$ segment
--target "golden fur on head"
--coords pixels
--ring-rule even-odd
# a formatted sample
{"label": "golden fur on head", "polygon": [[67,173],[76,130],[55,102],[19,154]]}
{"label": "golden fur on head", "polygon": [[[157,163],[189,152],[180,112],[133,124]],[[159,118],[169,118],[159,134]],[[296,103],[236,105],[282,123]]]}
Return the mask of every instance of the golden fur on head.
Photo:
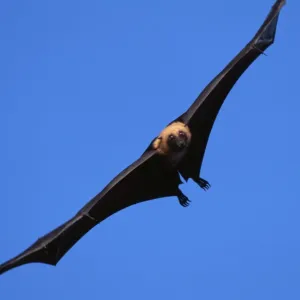
{"label": "golden fur on head", "polygon": [[174,122],[165,128],[160,134],[154,141],[152,145],[154,149],[155,149],[161,154],[165,154],[165,155],[169,153],[169,148],[167,142],[169,135],[174,134],[172,135],[178,136],[180,130],[181,131],[182,131],[187,135],[188,139],[188,143],[190,143],[191,137],[191,133],[188,127],[184,123],[178,122]]}

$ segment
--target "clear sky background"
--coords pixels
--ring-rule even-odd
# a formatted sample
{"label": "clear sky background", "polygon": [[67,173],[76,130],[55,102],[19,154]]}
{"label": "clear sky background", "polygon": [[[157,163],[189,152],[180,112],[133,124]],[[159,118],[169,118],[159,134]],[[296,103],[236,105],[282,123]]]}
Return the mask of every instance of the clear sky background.
{"label": "clear sky background", "polygon": [[[0,7],[1,62],[0,75],[0,186],[0,258],[1,263],[22,251],[37,239],[72,216],[116,175],[139,156],[163,127],[189,107],[204,87],[250,40],[268,13],[274,0],[239,1],[235,0],[187,1],[136,0],[94,1],[37,1],[2,1]],[[299,1],[290,0],[282,10],[279,20],[275,44],[248,69],[228,96],[215,123],[208,145],[201,174],[213,185],[207,193],[190,181],[181,188],[193,200],[189,208],[182,208],[175,197],[156,200],[134,206],[118,213],[97,226],[75,245],[56,267],[40,264],[29,264],[12,270],[0,277],[0,298],[5,300],[28,299],[133,299],[246,299],[300,299],[300,202],[299,195],[300,153],[299,44]]]}

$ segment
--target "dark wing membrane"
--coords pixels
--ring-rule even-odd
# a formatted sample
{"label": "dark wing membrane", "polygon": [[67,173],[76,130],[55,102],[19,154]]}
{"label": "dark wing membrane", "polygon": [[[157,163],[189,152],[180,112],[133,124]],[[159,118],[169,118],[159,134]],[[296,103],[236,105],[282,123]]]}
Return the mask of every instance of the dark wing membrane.
{"label": "dark wing membrane", "polygon": [[282,7],[285,3],[285,0],[278,0],[273,6],[269,14],[262,25],[257,32],[254,37],[226,67],[208,84],[191,106],[179,119],[190,126],[192,133],[192,142],[187,156],[182,162],[180,172],[185,179],[191,178],[199,176],[201,166],[210,133],[218,113],[224,101],[228,94],[240,77],[255,60],[259,56],[274,42],[279,13]]}
{"label": "dark wing membrane", "polygon": [[178,185],[181,181],[178,173],[168,168],[160,156],[154,151],[148,151],[111,181],[103,190],[92,199],[72,218],[60,226],[44,236],[40,238],[31,246],[19,255],[0,266],[0,274],[18,266],[28,263],[38,262],[52,265],[56,265],[58,262],[75,243],[97,224],[113,214],[125,208],[140,202],[158,198],[176,195]]}

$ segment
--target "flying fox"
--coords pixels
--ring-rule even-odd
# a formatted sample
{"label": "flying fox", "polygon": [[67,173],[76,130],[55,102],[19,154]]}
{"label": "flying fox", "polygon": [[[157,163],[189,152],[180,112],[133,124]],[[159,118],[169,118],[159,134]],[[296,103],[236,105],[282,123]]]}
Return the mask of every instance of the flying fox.
{"label": "flying fox", "polygon": [[183,207],[189,206],[190,201],[187,196],[178,188],[181,183],[180,174],[186,181],[191,179],[199,185],[202,189],[207,190],[210,186],[208,181],[200,177],[200,171],[205,151],[213,125],[221,107],[228,94],[241,76],[247,69],[268,47],[274,43],[277,24],[280,11],[286,0],[277,0],[261,26],[253,38],[205,88],[187,110],[163,129],[159,135],[153,139],[142,155],[134,162],[119,174],[98,194],[92,199],[70,219],[55,229],[40,238],[27,249],[15,257],[0,265],[0,274],[21,265],[37,262],[55,266],[66,253],[92,228],[117,212],[130,206],[146,201],[159,198],[175,196]]}

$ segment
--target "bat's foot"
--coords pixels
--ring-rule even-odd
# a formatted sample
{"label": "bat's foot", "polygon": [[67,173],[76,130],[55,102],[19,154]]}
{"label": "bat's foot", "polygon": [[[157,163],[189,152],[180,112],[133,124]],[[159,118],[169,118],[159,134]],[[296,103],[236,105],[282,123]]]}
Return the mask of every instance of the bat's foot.
{"label": "bat's foot", "polygon": [[200,187],[206,191],[211,187],[210,183],[204,179],[199,177],[199,178],[194,180]]}
{"label": "bat's foot", "polygon": [[188,198],[188,197],[183,194],[181,190],[178,190],[178,195],[177,195],[180,205],[181,205],[184,207],[190,206],[189,205],[191,201]]}

